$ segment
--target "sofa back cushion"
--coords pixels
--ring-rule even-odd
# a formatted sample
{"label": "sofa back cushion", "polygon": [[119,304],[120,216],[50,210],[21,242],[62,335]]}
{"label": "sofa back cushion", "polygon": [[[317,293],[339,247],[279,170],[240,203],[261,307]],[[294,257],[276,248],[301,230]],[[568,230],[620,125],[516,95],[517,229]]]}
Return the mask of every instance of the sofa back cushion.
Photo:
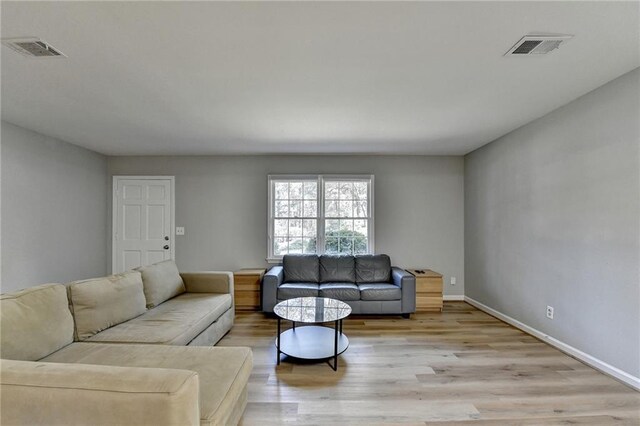
{"label": "sofa back cushion", "polygon": [[146,311],[146,301],[144,296],[142,280],[140,272],[134,271],[129,271],[124,273],[110,276],[74,282],[67,285],[69,304],[75,319],[75,339],[81,341],[87,339],[101,331],[136,317],[140,315]]}
{"label": "sofa back cushion", "polygon": [[319,259],[317,255],[313,254],[314,255],[285,255],[283,259],[284,283],[298,282],[309,282],[318,283],[320,279],[319,264]]}
{"label": "sofa back cushion", "polygon": [[36,361],[52,353],[73,342],[74,325],[72,316],[69,308],[65,286],[58,284],[46,284],[20,291],[6,294],[0,296],[0,358],[27,361]]}
{"label": "sofa back cushion", "polygon": [[321,255],[319,260],[320,272],[320,282],[325,283],[330,282],[355,283],[355,258],[350,255],[346,256],[342,255]]}
{"label": "sofa back cushion", "polygon": [[142,277],[144,288],[144,294],[146,298],[147,308],[151,309],[167,300],[185,292],[186,288],[175,263],[172,259],[151,265],[141,267],[136,269],[142,273]]}
{"label": "sofa back cushion", "polygon": [[391,282],[391,264],[389,256],[383,254],[381,255],[357,255],[355,258],[356,283],[386,283]]}

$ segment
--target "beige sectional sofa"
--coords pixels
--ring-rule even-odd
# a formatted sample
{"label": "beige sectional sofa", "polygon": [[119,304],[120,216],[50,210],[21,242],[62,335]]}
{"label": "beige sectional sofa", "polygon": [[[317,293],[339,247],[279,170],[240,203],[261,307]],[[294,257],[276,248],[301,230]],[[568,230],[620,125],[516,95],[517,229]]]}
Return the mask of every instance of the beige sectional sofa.
{"label": "beige sectional sofa", "polygon": [[47,284],[0,296],[0,424],[7,425],[62,424],[67,425],[105,424],[122,425],[230,425],[238,423],[246,404],[248,379],[252,369],[252,354],[249,348],[212,347],[233,325],[233,274],[224,272],[179,273],[173,262],[169,261],[112,276],[66,284]]}

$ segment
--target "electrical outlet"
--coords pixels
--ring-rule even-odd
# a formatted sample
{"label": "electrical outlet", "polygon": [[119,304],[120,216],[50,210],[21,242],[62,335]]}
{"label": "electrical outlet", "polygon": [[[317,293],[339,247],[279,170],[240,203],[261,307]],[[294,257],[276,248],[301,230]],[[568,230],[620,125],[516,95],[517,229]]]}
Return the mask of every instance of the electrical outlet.
{"label": "electrical outlet", "polygon": [[176,235],[185,235],[185,228],[183,227],[176,227]]}
{"label": "electrical outlet", "polygon": [[554,308],[550,306],[547,306],[546,310],[546,314],[547,318],[552,319],[554,318]]}
{"label": "electrical outlet", "polygon": [[453,275],[450,279],[450,284],[452,285],[456,285],[457,281],[455,276],[454,278]]}

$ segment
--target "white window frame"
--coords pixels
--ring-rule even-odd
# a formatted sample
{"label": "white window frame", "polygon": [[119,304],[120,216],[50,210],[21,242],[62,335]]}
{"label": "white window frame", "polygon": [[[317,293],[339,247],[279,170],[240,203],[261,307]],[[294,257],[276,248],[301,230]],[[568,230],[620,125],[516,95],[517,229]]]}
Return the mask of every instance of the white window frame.
{"label": "white window frame", "polygon": [[277,256],[273,253],[275,208],[275,182],[284,180],[293,181],[317,181],[317,201],[316,254],[323,254],[325,245],[325,217],[324,213],[325,189],[325,183],[329,181],[369,181],[367,197],[368,219],[367,237],[368,245],[368,253],[375,254],[374,192],[374,174],[359,175],[347,174],[321,174],[317,175],[301,174],[279,174],[277,175],[268,175],[268,206],[267,263],[280,263],[282,260],[282,255]]}

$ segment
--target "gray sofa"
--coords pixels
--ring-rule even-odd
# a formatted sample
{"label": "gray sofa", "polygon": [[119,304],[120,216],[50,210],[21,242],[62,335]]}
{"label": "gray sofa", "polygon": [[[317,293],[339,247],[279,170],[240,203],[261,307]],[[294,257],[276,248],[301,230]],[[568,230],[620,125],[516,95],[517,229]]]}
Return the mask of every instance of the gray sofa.
{"label": "gray sofa", "polygon": [[292,298],[314,296],[334,298],[343,301],[351,306],[354,314],[401,314],[406,317],[415,312],[416,302],[415,277],[401,268],[392,267],[389,256],[384,255],[359,255],[353,256],[331,255],[285,255],[282,265],[271,268],[264,276],[262,286],[262,310],[270,314],[278,302]]}

